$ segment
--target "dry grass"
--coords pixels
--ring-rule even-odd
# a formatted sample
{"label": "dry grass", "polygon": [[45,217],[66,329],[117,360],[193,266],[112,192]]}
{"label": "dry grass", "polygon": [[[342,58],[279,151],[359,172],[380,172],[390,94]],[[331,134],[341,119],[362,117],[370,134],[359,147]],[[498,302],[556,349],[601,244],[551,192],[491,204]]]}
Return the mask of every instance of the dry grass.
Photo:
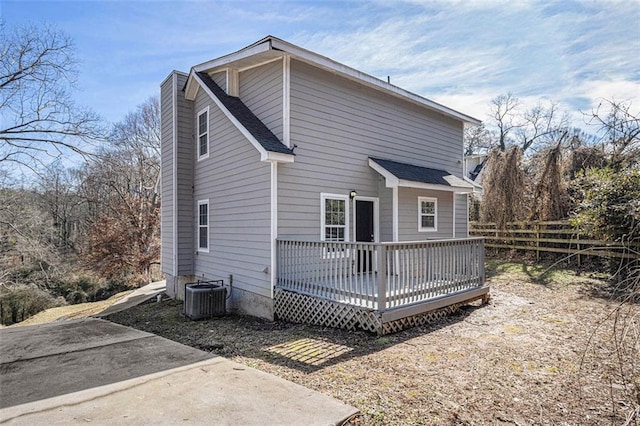
{"label": "dry grass", "polygon": [[[607,355],[607,342],[613,330],[610,315],[616,304],[593,296],[590,289],[598,286],[598,280],[563,271],[540,277],[541,269],[514,264],[499,264],[492,267],[492,303],[483,307],[468,307],[444,321],[429,327],[418,328],[380,338],[364,332],[352,332],[278,322],[272,323],[245,317],[229,317],[196,322],[187,321],[179,315],[181,303],[174,301],[146,304],[110,316],[110,320],[164,336],[182,343],[210,351],[292,381],[334,397],[358,408],[363,414],[354,424],[442,425],[485,424],[578,424],[582,425],[623,424],[631,407],[624,399],[615,375],[615,360]],[[637,313],[632,327],[640,328]]]}
{"label": "dry grass", "polygon": [[41,312],[19,323],[14,324],[10,327],[15,327],[42,324],[64,319],[74,319],[85,318],[101,312],[123,297],[133,292],[133,290],[129,291],[123,292],[114,295],[108,299],[102,301],[77,304],[51,308]]}

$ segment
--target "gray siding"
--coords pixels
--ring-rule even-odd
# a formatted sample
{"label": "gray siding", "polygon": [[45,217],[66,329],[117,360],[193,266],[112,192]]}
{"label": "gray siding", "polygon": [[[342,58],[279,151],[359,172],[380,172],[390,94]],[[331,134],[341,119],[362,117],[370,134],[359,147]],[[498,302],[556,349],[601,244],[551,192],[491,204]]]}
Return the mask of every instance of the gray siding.
{"label": "gray siding", "polygon": [[239,92],[240,97],[250,110],[282,141],[282,128],[283,106],[282,100],[283,90],[283,68],[282,61],[276,61],[265,65],[247,70],[240,73],[239,78],[240,83]]}
{"label": "gray siding", "polygon": [[175,275],[173,259],[173,125],[172,121],[173,117],[173,83],[172,74],[163,83],[161,87],[161,268],[162,272],[171,275]]}
{"label": "gray siding", "polygon": [[[380,197],[381,239],[389,242],[392,230],[388,229],[391,222],[391,190],[386,188],[382,192],[378,183],[379,175],[368,166],[368,156],[377,157],[450,171],[458,176],[462,175],[462,123],[395,97],[372,90],[356,83],[310,66],[299,61],[291,60],[291,143],[297,145],[295,163],[283,165],[279,168],[279,236],[315,239],[320,235],[320,192],[347,194],[354,188],[362,196]],[[400,235],[400,239],[417,239],[417,197],[414,203],[400,204],[400,220],[410,220],[415,232],[409,230],[409,225]],[[452,237],[451,210],[452,196],[450,192],[438,192],[439,206],[449,209],[447,237]],[[446,234],[447,224],[437,235]],[[426,236],[420,232],[421,240]]]}
{"label": "gray siding", "polygon": [[226,92],[227,88],[226,86],[227,76],[226,71],[222,71],[224,72],[218,72],[211,75],[212,80],[223,90]]}
{"label": "gray siding", "polygon": [[379,225],[380,227],[380,241],[387,242],[393,241],[393,220],[392,201],[393,193],[392,189],[385,186],[385,180],[382,176],[378,176],[378,190],[380,201]]}
{"label": "gray siding", "polygon": [[456,238],[466,238],[469,236],[468,231],[468,194],[456,194]]}
{"label": "gray siding", "polygon": [[193,170],[195,151],[195,141],[193,121],[194,113],[193,102],[185,99],[182,89],[186,82],[187,76],[179,76],[178,80],[177,149],[177,203],[178,225],[177,229],[178,239],[178,275],[193,275],[193,247],[194,241],[193,230],[193,211],[190,207],[193,203]]}
{"label": "gray siding", "polygon": [[[452,238],[453,234],[453,192],[423,190],[408,188],[399,188],[399,241],[417,241],[431,239],[441,239]],[[437,232],[418,232],[418,197],[434,197],[438,199],[437,206]]]}
{"label": "gray siding", "polygon": [[[233,274],[233,287],[270,298],[270,276],[263,270],[270,266],[270,164],[261,162],[259,153],[211,101],[204,91],[200,89],[195,103],[196,112],[210,105],[210,156],[195,163],[195,194],[190,209],[194,216],[198,200],[208,199],[210,204],[209,253],[197,252],[195,260],[195,276],[211,279],[226,279]],[[190,231],[193,236],[196,232],[195,225]],[[195,243],[190,250],[196,251]]]}
{"label": "gray siding", "polygon": [[[161,170],[162,174],[161,187],[161,260],[163,272],[174,276],[191,274],[193,265],[192,253],[193,237],[191,232],[187,232],[192,226],[192,211],[184,206],[192,204],[191,188],[193,181],[193,129],[192,124],[193,109],[192,102],[186,100],[181,89],[186,81],[186,76],[176,72],[177,82],[174,87],[172,75],[162,84],[161,91]],[[174,253],[173,229],[174,219],[174,206],[177,202],[178,235],[177,244],[178,253]],[[177,188],[174,189],[174,171],[177,172]],[[177,123],[176,135],[178,140],[174,142],[174,123]],[[174,143],[177,143],[177,154],[174,160]],[[174,111],[174,92],[176,96],[177,111]],[[176,256],[178,269],[174,271],[174,260]],[[174,192],[178,193],[174,200]]]}

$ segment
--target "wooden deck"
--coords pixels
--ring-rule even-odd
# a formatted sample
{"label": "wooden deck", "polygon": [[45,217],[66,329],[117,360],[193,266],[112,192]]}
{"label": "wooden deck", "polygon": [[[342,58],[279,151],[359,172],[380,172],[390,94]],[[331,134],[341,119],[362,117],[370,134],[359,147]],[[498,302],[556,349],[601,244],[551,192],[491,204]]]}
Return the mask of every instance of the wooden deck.
{"label": "wooden deck", "polygon": [[484,254],[483,239],[479,238],[397,243],[337,243],[282,240],[278,241],[278,283],[275,296],[277,317],[297,322],[308,322],[342,328],[361,328],[381,334],[395,331],[441,317],[441,313],[450,313],[461,305],[477,299],[487,300],[489,288],[484,285]]}

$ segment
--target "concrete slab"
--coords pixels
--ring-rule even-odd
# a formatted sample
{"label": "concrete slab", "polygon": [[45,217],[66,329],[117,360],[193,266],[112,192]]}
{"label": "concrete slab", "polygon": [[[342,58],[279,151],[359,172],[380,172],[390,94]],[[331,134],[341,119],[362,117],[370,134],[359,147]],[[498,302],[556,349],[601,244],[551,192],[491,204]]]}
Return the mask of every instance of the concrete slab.
{"label": "concrete slab", "polygon": [[151,334],[92,318],[44,325],[0,330],[1,353],[0,364],[0,424],[69,424],[90,422],[100,424],[174,424],[187,422],[223,425],[279,425],[296,424],[318,425],[339,424],[356,413],[355,409],[334,399],[271,375]]}

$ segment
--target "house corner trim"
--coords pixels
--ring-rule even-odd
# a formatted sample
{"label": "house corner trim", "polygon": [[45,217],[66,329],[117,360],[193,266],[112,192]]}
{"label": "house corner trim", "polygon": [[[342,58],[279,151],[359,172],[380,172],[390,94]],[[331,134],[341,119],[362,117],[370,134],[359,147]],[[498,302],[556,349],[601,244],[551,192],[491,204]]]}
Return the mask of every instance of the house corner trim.
{"label": "house corner trim", "polygon": [[290,138],[290,55],[285,54],[283,57],[283,120],[282,124],[283,128],[283,142],[287,147],[291,147]]}
{"label": "house corner trim", "polygon": [[271,185],[270,192],[271,216],[270,220],[271,236],[270,240],[271,242],[270,277],[270,288],[271,298],[274,299],[274,293],[277,282],[277,249],[278,227],[278,161],[270,161],[270,175]]}

